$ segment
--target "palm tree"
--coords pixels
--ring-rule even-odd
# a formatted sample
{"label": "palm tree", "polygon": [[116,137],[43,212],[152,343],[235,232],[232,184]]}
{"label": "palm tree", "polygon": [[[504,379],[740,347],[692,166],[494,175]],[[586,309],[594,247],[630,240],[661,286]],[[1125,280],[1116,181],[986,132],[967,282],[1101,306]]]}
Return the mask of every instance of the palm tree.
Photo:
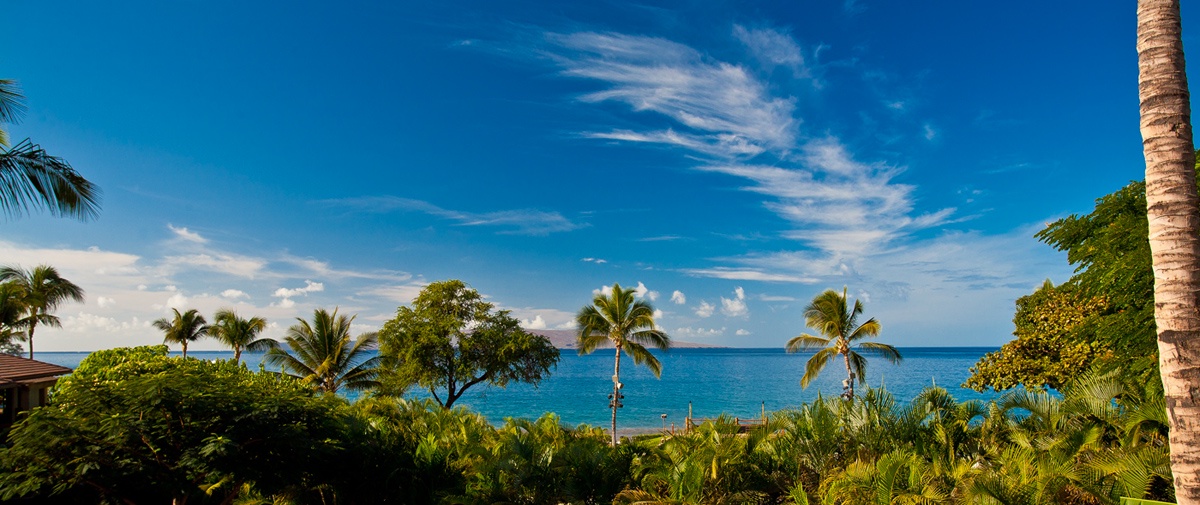
{"label": "palm tree", "polygon": [[377,343],[377,334],[373,332],[362,334],[352,341],[350,334],[353,317],[339,316],[336,309],[331,313],[323,309],[315,309],[312,324],[302,318],[297,318],[298,323],[288,328],[285,340],[292,353],[278,347],[267,350],[265,360],[269,365],[280,366],[285,372],[313,385],[317,390],[328,393],[335,393],[343,387],[354,390],[362,390],[380,386],[378,381],[380,357],[376,356],[364,360],[365,353]]}
{"label": "palm tree", "polygon": [[43,208],[55,216],[65,216],[85,220],[96,217],[98,213],[100,192],[98,188],[79,174],[63,159],[49,155],[38,145],[26,139],[9,148],[9,139],[3,124],[16,122],[25,111],[24,98],[14,80],[0,79],[0,208],[8,217],[20,217],[25,211]]}
{"label": "palm tree", "polygon": [[611,343],[616,349],[613,379],[613,391],[610,402],[612,413],[612,444],[617,444],[616,418],[623,396],[620,392],[622,385],[619,379],[621,356],[623,350],[634,359],[635,364],[645,364],[657,378],[661,376],[662,364],[645,346],[650,345],[662,350],[668,350],[671,345],[670,337],[656,327],[653,314],[654,310],[649,302],[636,299],[634,289],[622,289],[619,284],[614,283],[610,295],[599,294],[594,297],[592,305],[585,306],[577,313],[576,320],[579,331],[577,346],[580,355],[589,354],[605,343]]}
{"label": "palm tree", "polygon": [[181,344],[184,358],[186,358],[188,343],[210,334],[211,328],[203,316],[195,309],[190,309],[181,314],[178,309],[173,308],[174,319],[161,318],[153,322],[154,326],[165,333],[164,343],[176,343]]}
{"label": "palm tree", "polygon": [[0,269],[0,282],[13,283],[20,292],[21,302],[24,306],[24,317],[18,321],[19,325],[27,330],[25,337],[29,344],[29,357],[33,360],[34,348],[34,333],[38,323],[53,327],[61,327],[60,320],[49,312],[68,299],[78,302],[84,302],[84,290],[70,281],[61,277],[54,267],[46,265],[40,265],[31,270],[7,266]]}
{"label": "palm tree", "polygon": [[267,324],[265,319],[258,317],[244,319],[238,316],[235,311],[224,309],[218,311],[215,315],[215,322],[210,329],[210,335],[233,349],[235,353],[235,362],[240,362],[240,355],[243,350],[252,351],[265,351],[279,346],[275,340],[268,338],[258,338],[259,333],[265,330]]}
{"label": "palm tree", "polygon": [[863,310],[861,300],[856,300],[852,310],[848,309],[845,287],[841,295],[833,290],[827,290],[813,299],[804,312],[806,326],[818,330],[820,336],[805,334],[792,338],[785,344],[788,353],[820,348],[807,362],[801,385],[805,388],[817,377],[826,364],[839,354],[843,357],[848,377],[845,383],[846,397],[852,399],[854,395],[854,381],[865,382],[866,359],[854,349],[879,355],[893,363],[899,363],[902,358],[899,352],[891,345],[874,342],[857,342],[865,338],[878,336],[881,329],[879,322],[872,318],[860,325],[856,323]]}
{"label": "palm tree", "polygon": [[1177,498],[1181,504],[1200,504],[1200,428],[1200,405],[1195,400],[1195,393],[1200,387],[1197,371],[1200,367],[1200,319],[1196,296],[1200,289],[1200,199],[1197,193],[1193,137],[1190,116],[1190,101],[1185,68],[1179,0],[1138,0],[1137,50],[1139,57],[1140,122],[1146,166],[1146,185],[1150,244],[1155,281],[1154,293],[1160,369],[1167,405],[1171,406],[1170,452]]}

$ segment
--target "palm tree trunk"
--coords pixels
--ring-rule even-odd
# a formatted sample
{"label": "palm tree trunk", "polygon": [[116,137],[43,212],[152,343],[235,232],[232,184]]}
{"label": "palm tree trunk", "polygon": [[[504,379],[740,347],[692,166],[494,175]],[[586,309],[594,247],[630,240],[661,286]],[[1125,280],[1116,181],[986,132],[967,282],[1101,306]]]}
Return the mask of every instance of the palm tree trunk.
{"label": "palm tree trunk", "polygon": [[619,371],[620,367],[621,349],[620,344],[616,346],[616,355],[614,367],[613,384],[613,394],[610,402],[610,406],[612,410],[612,422],[611,426],[612,444],[615,448],[618,442],[616,425],[617,417],[617,409],[620,402]]}
{"label": "palm tree trunk", "polygon": [[843,354],[844,359],[848,377],[849,398],[853,399],[855,394],[854,387],[854,382],[855,378],[848,355],[848,353]]}
{"label": "palm tree trunk", "polygon": [[36,320],[31,320],[27,339],[29,344],[29,359],[33,360],[34,356],[34,332],[36,325]]}
{"label": "palm tree trunk", "polygon": [[241,347],[235,347],[235,364],[240,364],[240,361]]}
{"label": "palm tree trunk", "polygon": [[1150,242],[1155,280],[1155,320],[1157,327],[1160,369],[1170,425],[1171,464],[1178,503],[1200,505],[1200,313],[1197,309],[1197,296],[1200,292],[1200,200],[1197,193],[1189,97],[1182,44],[1179,0],[1139,0],[1137,36],[1141,129],[1146,167],[1146,183]]}
{"label": "palm tree trunk", "polygon": [[181,341],[182,349],[182,356],[185,360],[186,359],[187,353],[187,341],[188,340],[184,339]]}

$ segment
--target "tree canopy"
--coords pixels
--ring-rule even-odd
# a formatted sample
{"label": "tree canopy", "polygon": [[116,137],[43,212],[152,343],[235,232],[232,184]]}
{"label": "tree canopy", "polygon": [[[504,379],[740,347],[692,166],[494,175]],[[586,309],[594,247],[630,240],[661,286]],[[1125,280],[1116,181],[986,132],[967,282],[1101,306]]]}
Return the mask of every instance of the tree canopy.
{"label": "tree canopy", "polygon": [[68,377],[59,380],[51,406],[35,409],[11,430],[8,449],[0,451],[0,500],[29,495],[63,494],[67,502],[182,503],[191,498],[218,497],[213,503],[238,496],[247,484],[263,494],[285,494],[308,487],[330,456],[338,453],[340,398],[315,398],[310,388],[292,379],[272,374],[255,374],[231,361],[186,360],[167,357],[166,345],[94,352]]}
{"label": "tree canopy", "polygon": [[387,383],[394,394],[411,385],[416,385],[429,390],[434,399],[445,408],[450,408],[470,388],[481,384],[504,387],[513,382],[536,384],[547,377],[558,361],[559,351],[544,337],[526,332],[507,310],[497,310],[476,291],[457,279],[431,283],[414,300],[411,307],[399,307],[396,316],[385,323],[379,334],[381,354],[385,362]]}
{"label": "tree canopy", "polygon": [[1018,300],[1014,319],[1016,339],[980,360],[965,385],[980,390],[985,388],[1004,389],[1020,384],[1031,387],[1056,386],[1069,379],[1072,372],[1091,367],[1122,369],[1138,381],[1152,379],[1157,373],[1157,352],[1154,319],[1153,272],[1151,267],[1144,182],[1134,181],[1114,193],[1098,198],[1093,212],[1083,215],[1072,215],[1050,224],[1036,235],[1038,239],[1067,254],[1068,261],[1075,266],[1075,274],[1060,286],[1044,286],[1034,293]]}

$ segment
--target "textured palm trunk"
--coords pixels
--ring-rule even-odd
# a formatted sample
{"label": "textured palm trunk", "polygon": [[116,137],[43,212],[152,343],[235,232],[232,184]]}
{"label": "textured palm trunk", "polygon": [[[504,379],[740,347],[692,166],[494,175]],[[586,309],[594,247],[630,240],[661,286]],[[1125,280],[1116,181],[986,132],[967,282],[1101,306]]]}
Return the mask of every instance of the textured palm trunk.
{"label": "textured palm trunk", "polygon": [[613,384],[613,395],[610,404],[612,411],[612,421],[611,426],[612,444],[615,448],[618,442],[616,426],[617,418],[617,410],[620,396],[619,375],[621,352],[621,348],[619,344],[616,347],[616,355],[614,367]]}
{"label": "textured palm trunk", "polygon": [[847,373],[848,377],[848,384],[849,398],[853,400],[855,393],[854,386],[855,378],[850,362],[848,355],[848,353],[843,353]]}
{"label": "textured palm trunk", "polygon": [[187,341],[188,340],[184,339],[181,344],[182,346],[182,357],[186,359],[187,355]]}
{"label": "textured palm trunk", "polygon": [[1146,165],[1146,183],[1150,242],[1155,280],[1155,318],[1158,335],[1159,360],[1170,426],[1170,458],[1178,503],[1200,505],[1200,314],[1196,298],[1200,292],[1200,208],[1194,169],[1195,160],[1190,118],[1190,107],[1182,45],[1179,0],[1139,0],[1137,38],[1141,127]]}
{"label": "textured palm trunk", "polygon": [[29,344],[29,359],[33,360],[34,356],[34,331],[36,326],[36,322],[32,322],[31,321],[27,339]]}

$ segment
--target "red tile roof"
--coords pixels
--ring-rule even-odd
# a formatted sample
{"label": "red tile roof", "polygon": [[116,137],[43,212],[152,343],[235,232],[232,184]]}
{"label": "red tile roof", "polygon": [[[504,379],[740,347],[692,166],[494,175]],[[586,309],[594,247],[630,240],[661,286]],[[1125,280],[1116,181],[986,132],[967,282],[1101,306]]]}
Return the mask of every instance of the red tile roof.
{"label": "red tile roof", "polygon": [[5,386],[14,383],[31,382],[40,379],[47,379],[69,374],[72,370],[66,367],[15,356],[0,354],[0,386]]}

